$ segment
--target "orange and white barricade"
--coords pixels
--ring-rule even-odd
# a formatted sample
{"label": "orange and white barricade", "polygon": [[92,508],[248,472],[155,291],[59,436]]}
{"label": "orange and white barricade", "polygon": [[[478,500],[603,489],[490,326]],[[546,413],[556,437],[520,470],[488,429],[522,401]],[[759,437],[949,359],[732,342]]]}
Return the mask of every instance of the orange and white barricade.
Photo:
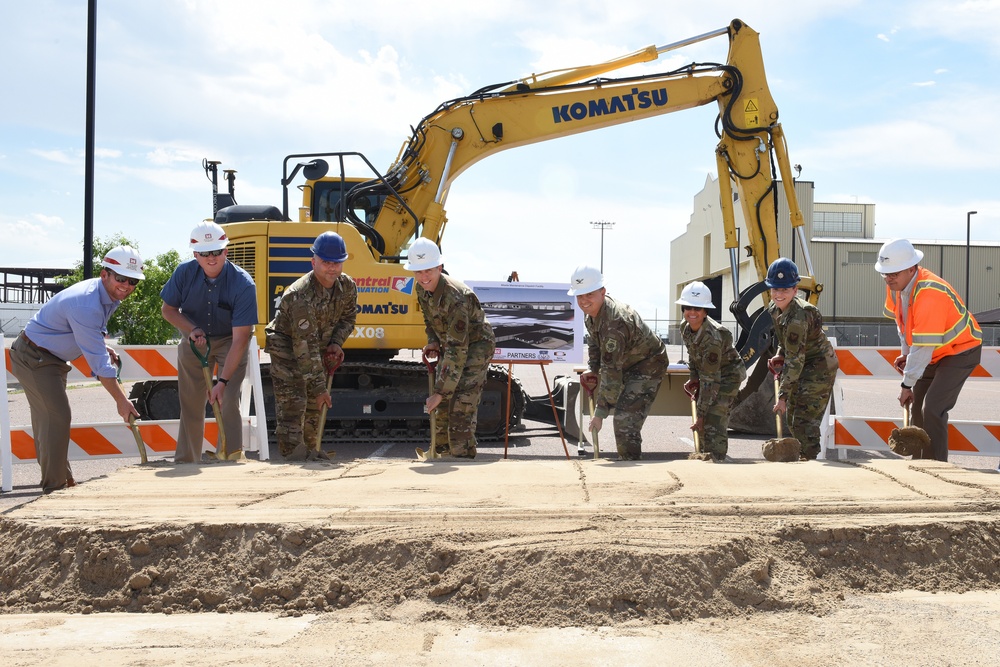
{"label": "orange and white barricade", "polygon": [[[831,414],[823,432],[822,449],[827,458],[833,458],[852,448],[889,451],[888,441],[892,430],[903,426],[901,417],[894,419],[836,414]],[[841,380],[888,379],[898,380],[902,376],[893,368],[893,363],[900,353],[899,348],[844,347],[836,349],[840,367],[834,392],[842,396],[840,384]],[[1000,456],[1000,422],[949,420],[949,451],[958,454]],[[981,364],[970,374],[969,381],[987,381],[1000,379],[1000,347],[983,347]],[[831,456],[830,449],[836,450],[837,454]],[[995,386],[1000,389],[1000,381]]]}
{"label": "orange and white barricade", "polygon": [[[127,423],[119,420],[112,422],[71,424],[69,460],[134,457],[138,455],[137,444]],[[256,406],[264,405],[260,368],[260,355],[255,338],[251,337],[246,377],[241,387],[241,420],[245,451],[257,451],[261,460],[269,459],[269,451],[265,416],[250,416],[250,397],[252,392]],[[177,345],[159,346],[114,346],[122,361],[121,378],[123,382],[149,380],[177,380]],[[31,427],[11,427],[8,401],[4,400],[0,409],[0,466],[3,491],[12,491],[12,463],[35,462],[36,454]],[[137,422],[148,456],[168,456],[176,450],[179,420],[146,420]],[[94,379],[84,357],[72,361],[67,381],[76,382]],[[214,452],[219,427],[213,418],[206,418],[203,447]],[[6,396],[8,384],[16,380],[11,371],[9,349],[5,349],[5,371],[0,382]]]}

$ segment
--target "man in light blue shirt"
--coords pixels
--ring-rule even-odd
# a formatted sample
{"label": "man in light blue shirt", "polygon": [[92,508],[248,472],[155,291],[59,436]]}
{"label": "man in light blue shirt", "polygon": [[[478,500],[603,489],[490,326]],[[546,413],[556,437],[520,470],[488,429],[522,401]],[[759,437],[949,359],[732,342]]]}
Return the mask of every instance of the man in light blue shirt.
{"label": "man in light blue shirt", "polygon": [[37,459],[42,472],[41,485],[45,494],[75,485],[68,457],[71,413],[66,387],[71,361],[83,356],[93,373],[116,401],[118,414],[127,422],[130,416],[140,417],[118,382],[115,364],[119,355],[105,343],[108,321],[121,302],[135,291],[136,284],[143,279],[141,255],[130,246],[120,246],[109,251],[103,260],[99,277],[79,282],[59,292],[35,314],[11,346],[11,370],[25,391],[29,406]]}
{"label": "man in light blue shirt", "polygon": [[[240,387],[245,377],[249,340],[258,321],[255,283],[250,275],[227,259],[228,238],[220,225],[205,220],[190,233],[190,243],[194,257],[178,266],[161,291],[163,317],[180,331],[182,336],[178,349],[178,381],[180,416],[175,463],[193,463],[201,460],[204,435],[205,402],[221,405],[222,424],[218,426],[225,437],[227,460],[243,459],[240,411]],[[210,393],[205,385],[200,359],[191,348],[192,341],[205,356],[206,341],[210,343],[208,358],[209,368],[218,367],[216,380]]]}

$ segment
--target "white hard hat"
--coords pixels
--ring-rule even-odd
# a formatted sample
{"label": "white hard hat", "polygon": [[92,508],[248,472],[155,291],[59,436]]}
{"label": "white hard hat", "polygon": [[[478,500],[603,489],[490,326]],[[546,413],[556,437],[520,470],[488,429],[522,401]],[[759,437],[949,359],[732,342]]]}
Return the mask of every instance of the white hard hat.
{"label": "white hard hat", "polygon": [[229,242],[227,235],[220,225],[210,220],[205,220],[195,227],[192,231],[190,237],[190,247],[196,252],[204,252],[216,250],[220,250],[226,248]]}
{"label": "white hard hat", "polygon": [[122,276],[139,279],[140,280],[144,279],[143,268],[143,261],[138,251],[129,246],[119,246],[112,249],[106,254],[101,263],[103,267],[110,269],[115,273]]}
{"label": "white hard hat", "polygon": [[875,270],[882,274],[895,273],[916,266],[922,259],[924,255],[922,251],[916,250],[908,239],[895,239],[883,244],[878,253],[878,259],[875,265]]}
{"label": "white hard hat", "polygon": [[430,269],[441,265],[445,262],[437,245],[432,240],[422,237],[414,241],[408,250],[407,261],[403,268],[409,271],[420,271]]}
{"label": "white hard hat", "polygon": [[604,287],[604,280],[603,276],[599,270],[593,267],[587,266],[579,266],[574,271],[571,278],[571,285],[567,294],[570,296],[576,296],[592,292]]}
{"label": "white hard hat", "polygon": [[699,281],[694,281],[683,288],[681,296],[675,303],[678,305],[705,309],[714,308],[711,292],[705,284]]}

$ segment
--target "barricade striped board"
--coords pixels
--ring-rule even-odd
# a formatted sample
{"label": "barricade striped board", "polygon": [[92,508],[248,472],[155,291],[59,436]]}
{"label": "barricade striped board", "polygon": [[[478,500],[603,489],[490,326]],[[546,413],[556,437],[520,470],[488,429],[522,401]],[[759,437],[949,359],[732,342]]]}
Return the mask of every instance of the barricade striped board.
{"label": "barricade striped board", "polygon": [[[69,460],[133,457],[138,456],[137,444],[128,425],[121,421],[72,425],[68,454]],[[251,393],[257,406],[264,404],[260,372],[260,354],[255,338],[251,336],[246,379],[239,389],[242,393],[240,410],[244,452],[257,451],[261,460],[269,460],[269,450],[265,420],[249,414]],[[159,345],[155,346],[114,346],[122,361],[121,381],[164,380],[177,380],[177,345]],[[0,490],[6,492],[12,489],[12,462],[36,461],[34,441],[30,427],[11,427],[7,401],[0,406]],[[140,433],[149,454],[166,456],[175,452],[179,420],[138,421]],[[96,381],[84,357],[73,361],[67,378],[68,382]],[[214,419],[206,419],[203,451],[214,451],[218,430]],[[11,371],[9,349],[5,349],[5,373],[0,376],[0,386],[6,394],[8,383],[18,382]]]}
{"label": "barricade striped board", "polygon": [[[177,378],[177,345],[163,345],[161,346],[114,346],[122,361],[121,378],[123,382],[145,380],[172,380]],[[83,355],[70,363],[72,367],[67,378],[68,382],[86,381],[94,378],[93,373]],[[5,348],[5,365],[8,385],[17,381],[11,371],[10,350]]]}
{"label": "barricade striped board", "polygon": [[[68,460],[83,460],[130,457],[138,456],[137,445],[131,430],[125,422],[114,423],[75,424],[71,427]],[[140,435],[150,457],[158,455],[172,456],[176,449],[179,426],[178,420],[138,421]],[[12,457],[15,464],[36,460],[36,453],[31,428],[12,428],[10,433]],[[203,444],[203,451],[214,451],[218,435],[218,427],[214,419],[206,419]],[[242,422],[244,442],[250,437],[251,421],[245,418]]]}
{"label": "barricade striped board", "polygon": [[[855,379],[870,378],[875,379],[900,377],[900,373],[894,369],[893,363],[900,353],[899,348],[845,347],[836,349],[840,368],[838,374],[838,379],[850,378]],[[970,379],[1000,379],[1000,348],[992,347],[983,347],[981,364],[971,374]]]}
{"label": "barricade striped board", "polygon": [[[902,427],[902,421],[878,418],[850,417],[833,415],[833,447],[848,449],[854,447],[869,450],[878,450],[889,451],[888,443],[892,429]],[[974,421],[950,421],[948,427],[949,452],[967,455],[977,455],[1000,456],[1000,424],[992,422]]]}

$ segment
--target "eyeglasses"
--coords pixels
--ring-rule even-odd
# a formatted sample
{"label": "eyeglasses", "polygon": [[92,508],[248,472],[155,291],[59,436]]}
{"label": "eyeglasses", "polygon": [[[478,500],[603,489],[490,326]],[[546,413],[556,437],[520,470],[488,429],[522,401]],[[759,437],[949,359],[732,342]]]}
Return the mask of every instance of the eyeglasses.
{"label": "eyeglasses", "polygon": [[216,250],[202,252],[200,251],[195,253],[202,257],[219,256],[223,253],[225,249],[220,249]]}
{"label": "eyeglasses", "polygon": [[139,279],[122,276],[109,269],[106,269],[108,273],[112,276],[117,283],[127,283],[132,286],[137,286],[139,282]]}
{"label": "eyeglasses", "polygon": [[881,276],[886,279],[890,279],[890,280],[894,279],[902,273],[902,271],[898,271],[900,272],[886,273],[881,273]]}

